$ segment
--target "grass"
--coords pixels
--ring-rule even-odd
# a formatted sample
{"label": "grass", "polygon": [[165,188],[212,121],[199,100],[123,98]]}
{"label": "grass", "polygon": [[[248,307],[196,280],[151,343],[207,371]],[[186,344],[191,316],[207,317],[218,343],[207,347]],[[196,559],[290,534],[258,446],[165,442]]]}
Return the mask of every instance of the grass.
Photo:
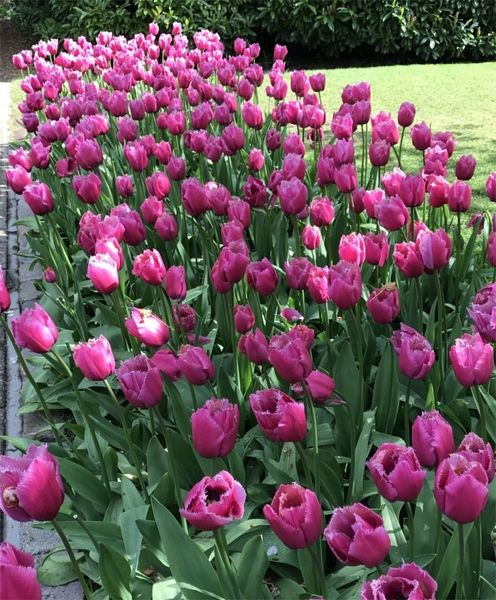
{"label": "grass", "polygon": [[[484,192],[485,179],[490,172],[496,170],[496,119],[495,115],[496,63],[484,63],[466,64],[389,66],[381,67],[335,69],[326,71],[327,87],[321,96],[329,119],[340,104],[340,93],[345,84],[365,80],[370,82],[372,90],[372,115],[384,109],[396,115],[400,102],[407,100],[414,103],[417,108],[416,121],[425,120],[436,131],[449,129],[455,134],[458,143],[449,173],[450,180],[454,179],[454,161],[462,154],[474,154],[479,162],[472,183],[474,190],[473,210],[490,210],[491,206]],[[15,124],[17,117],[17,105],[24,96],[19,88],[20,80],[14,80],[11,88],[12,100],[11,132],[14,136],[19,131]],[[419,155],[412,152],[405,156],[405,166],[412,171],[420,167]],[[405,136],[405,148],[411,148],[409,137]]]}

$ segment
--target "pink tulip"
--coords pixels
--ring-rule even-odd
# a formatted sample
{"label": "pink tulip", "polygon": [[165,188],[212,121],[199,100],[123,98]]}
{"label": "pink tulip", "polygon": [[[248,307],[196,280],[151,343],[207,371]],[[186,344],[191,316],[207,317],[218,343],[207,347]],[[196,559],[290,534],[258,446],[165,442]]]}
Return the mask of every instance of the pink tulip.
{"label": "pink tulip", "polygon": [[305,383],[311,398],[316,404],[324,404],[331,399],[334,394],[336,387],[334,379],[322,371],[316,370],[312,370],[306,378]]}
{"label": "pink tulip", "polygon": [[431,141],[431,131],[429,127],[425,122],[420,122],[422,123],[416,124],[411,130],[412,145],[418,150],[422,151],[426,150],[429,146]]}
{"label": "pink tulip", "polygon": [[324,537],[332,551],[339,561],[347,565],[354,566],[362,564],[370,568],[375,567],[383,561],[389,552],[391,545],[390,538],[384,526],[382,518],[370,509],[359,502],[345,507],[335,509],[329,523],[324,531]]}
{"label": "pink tulip", "polygon": [[305,248],[309,250],[315,250],[321,245],[322,239],[319,228],[315,226],[307,225],[302,229],[301,236],[302,243]]}
{"label": "pink tulip", "polygon": [[113,260],[116,264],[119,271],[124,265],[124,258],[123,254],[122,249],[118,240],[114,237],[104,237],[99,239],[95,243],[94,250],[95,254],[102,254],[107,256]]}
{"label": "pink tulip", "polygon": [[133,308],[131,311],[131,317],[125,320],[125,326],[130,335],[136,338],[142,343],[149,346],[162,346],[169,340],[170,334],[168,325],[151,311],[144,309]]}
{"label": "pink tulip", "polygon": [[378,167],[385,166],[389,161],[390,157],[391,145],[387,141],[383,140],[379,140],[370,144],[369,147],[368,152],[371,163],[373,166]]}
{"label": "pink tulip", "polygon": [[361,591],[361,600],[379,600],[392,598],[401,593],[401,597],[407,600],[436,600],[437,583],[427,572],[414,563],[404,563],[399,567],[390,567],[385,574],[374,580],[364,582]]}
{"label": "pink tulip", "polygon": [[400,445],[391,443],[383,443],[369,460],[367,466],[378,489],[380,494],[390,502],[402,501],[409,502],[415,499],[421,491],[426,474],[423,470],[413,448],[406,448]]}
{"label": "pink tulip", "polygon": [[415,419],[412,428],[412,445],[422,466],[427,467],[433,467],[437,465],[455,449],[453,431],[450,424],[442,417],[438,411],[434,411],[424,412]]}
{"label": "pink tulip", "polygon": [[179,230],[178,224],[174,216],[169,212],[165,210],[158,215],[154,225],[155,225],[155,229],[161,238],[166,241],[171,241],[177,238]]}
{"label": "pink tulip", "polygon": [[304,404],[296,401],[281,390],[273,388],[269,388],[251,394],[249,398],[251,408],[254,414],[258,424],[263,433],[272,441],[287,442],[299,442],[304,438],[307,432],[307,424]]}
{"label": "pink tulip", "polygon": [[179,512],[190,524],[198,529],[210,531],[219,528],[243,517],[246,493],[242,486],[227,471],[221,471],[212,477],[207,476],[196,483],[187,495],[184,502],[184,507]]}
{"label": "pink tulip", "polygon": [[81,142],[78,146],[74,157],[82,169],[90,170],[100,165],[103,161],[103,155],[102,150],[98,142],[92,138]]}
{"label": "pink tulip", "polygon": [[402,228],[408,221],[408,210],[399,196],[390,196],[382,199],[379,203],[375,205],[375,215],[381,225],[389,231],[396,231]]}
{"label": "pink tulip", "polygon": [[356,264],[341,260],[340,262],[334,265],[329,268],[329,294],[331,299],[340,310],[345,310],[354,306],[360,299],[362,292],[362,281],[360,269]]}
{"label": "pink tulip", "polygon": [[160,285],[162,282],[166,274],[166,268],[160,254],[157,250],[153,249],[154,250],[146,250],[141,254],[137,255],[134,260],[132,273],[151,285]]}
{"label": "pink tulip", "polygon": [[114,372],[115,366],[115,360],[110,343],[105,336],[101,335],[97,338],[94,338],[85,343],[81,342],[74,347],[73,354],[74,362],[86,378],[92,381],[101,381],[107,378]]}
{"label": "pink tulip", "polygon": [[45,183],[35,182],[25,186],[23,193],[23,198],[35,215],[42,216],[54,210],[55,206],[50,189]]}
{"label": "pink tulip", "polygon": [[481,463],[469,460],[463,455],[459,453],[450,455],[441,462],[436,471],[434,487],[434,496],[439,509],[449,518],[459,523],[463,524],[475,521],[485,507],[488,497],[488,480],[487,475]]}
{"label": "pink tulip", "polygon": [[123,393],[129,403],[139,408],[150,408],[156,405],[161,401],[163,392],[162,385],[162,379],[159,370],[145,355],[141,354],[122,362],[120,366],[116,371],[116,375]]}
{"label": "pink tulip", "polygon": [[451,185],[448,190],[447,202],[449,207],[452,212],[466,212],[470,207],[472,196],[472,190],[469,184],[464,181],[458,180]]}
{"label": "pink tulip", "polygon": [[324,197],[315,197],[310,204],[310,217],[312,225],[320,227],[330,225],[334,218],[334,209],[331,199]]}
{"label": "pink tulip", "polygon": [[90,257],[87,270],[87,276],[92,282],[96,290],[103,294],[109,294],[116,290],[119,285],[119,279],[118,266],[115,260],[108,255],[99,253]]}
{"label": "pink tulip", "polygon": [[15,167],[6,169],[5,172],[5,176],[7,184],[16,194],[21,194],[28,185],[32,183],[31,175],[29,173],[24,167],[20,165],[16,165]]}
{"label": "pink tulip", "polygon": [[415,117],[416,111],[414,104],[406,101],[401,104],[399,108],[397,118],[398,122],[401,127],[409,127],[413,122]]}
{"label": "pink tulip", "polygon": [[450,347],[449,355],[455,376],[460,385],[467,387],[475,385],[484,385],[490,381],[494,367],[494,354],[491,344],[484,342],[479,333],[471,334],[466,333],[461,337],[456,339],[454,345]]}
{"label": "pink tulip", "polygon": [[264,364],[268,362],[268,358],[269,344],[264,334],[260,329],[256,329],[254,332],[248,333],[242,336],[239,341],[239,350],[252,362],[258,365]]}
{"label": "pink tulip", "polygon": [[494,451],[489,442],[486,442],[474,433],[471,432],[466,434],[458,448],[457,453],[462,455],[469,461],[479,462],[485,470],[489,483],[491,483],[494,478],[495,474]]}
{"label": "pink tulip", "polygon": [[401,322],[400,330],[395,331],[391,337],[391,342],[398,357],[400,372],[408,378],[417,379],[424,379],[430,371],[434,363],[435,355],[431,345],[428,340],[414,329]]}
{"label": "pink tulip", "polygon": [[270,526],[279,539],[288,547],[292,549],[299,549],[307,547],[317,541],[322,531],[322,510],[318,498],[314,492],[301,486],[296,483],[279,485],[271,503],[264,506],[263,513]]}
{"label": "pink tulip", "polygon": [[286,181],[282,181],[278,188],[278,194],[280,201],[282,210],[285,214],[292,215],[296,215],[304,209],[306,205],[308,194],[307,187],[296,177],[290,177],[292,178]]}
{"label": "pink tulip", "polygon": [[364,263],[366,253],[364,237],[362,234],[351,233],[346,235],[342,235],[339,242],[338,253],[341,260],[360,266]]}
{"label": "pink tulip", "polygon": [[363,237],[365,248],[365,262],[372,265],[377,265],[382,268],[388,259],[389,251],[388,237],[384,233],[374,234],[369,232]]}
{"label": "pink tulip", "polygon": [[31,520],[44,521],[49,521],[55,518],[63,502],[64,496],[64,490],[57,460],[48,450],[46,446],[36,446],[31,444],[25,455],[20,457],[0,456],[0,507],[4,514],[17,521],[27,521]]}
{"label": "pink tulip", "polygon": [[282,334],[271,337],[269,345],[269,361],[281,378],[290,383],[296,383],[307,377],[310,373],[312,369],[312,361],[310,353],[305,344],[302,340],[288,334]]}
{"label": "pink tulip", "polygon": [[163,282],[168,297],[175,300],[183,300],[186,296],[187,290],[186,273],[183,266],[172,266],[166,271]]}
{"label": "pink tulip", "polygon": [[171,185],[169,180],[167,176],[164,172],[160,171],[155,171],[151,176],[147,177],[145,182],[147,191],[150,196],[154,196],[162,200],[168,195],[171,189]]}
{"label": "pink tulip", "polygon": [[334,170],[334,177],[336,186],[340,192],[345,193],[349,193],[356,189],[357,185],[357,175],[355,166],[352,162],[347,164],[345,164]]}
{"label": "pink tulip", "polygon": [[476,166],[477,162],[474,156],[470,155],[462,155],[458,160],[455,166],[455,173],[458,180],[470,180],[473,176]]}
{"label": "pink tulip", "polygon": [[117,217],[124,228],[123,241],[127,244],[136,246],[142,243],[146,238],[146,231],[140,216],[138,212],[130,208],[127,204],[123,203],[115,207],[111,211],[111,216]]}
{"label": "pink tulip", "polygon": [[400,302],[399,293],[395,284],[386,284],[385,286],[373,290],[367,301],[367,307],[372,317],[375,322],[384,325],[390,323],[398,317],[400,312]]}
{"label": "pink tulip", "polygon": [[58,331],[56,326],[50,316],[39,304],[35,304],[34,308],[24,309],[19,316],[12,320],[12,328],[16,343],[21,348],[26,348],[36,353],[46,353],[53,347],[58,338]]}
{"label": "pink tulip", "polygon": [[4,542],[0,544],[0,597],[4,600],[19,600],[23,599],[36,600],[42,600],[42,594],[40,586],[37,580],[37,576],[34,559],[31,555],[20,550],[8,542]]}
{"label": "pink tulip", "polygon": [[492,283],[484,287],[477,292],[468,310],[469,317],[475,328],[480,334],[483,339],[488,342],[492,342],[496,341],[496,284]]}
{"label": "pink tulip", "polygon": [[432,207],[437,208],[441,207],[448,202],[448,194],[450,189],[450,185],[444,177],[434,175],[429,178],[428,190],[429,192],[429,203]]}
{"label": "pink tulip", "polygon": [[263,297],[268,296],[274,292],[277,287],[279,280],[276,270],[267,258],[263,258],[262,260],[250,263],[247,267],[246,272],[247,282],[249,286]]}
{"label": "pink tulip", "polygon": [[191,384],[200,386],[205,384],[208,380],[214,377],[215,373],[215,369],[209,357],[202,348],[189,345],[183,345],[179,350],[178,357],[179,365],[182,374],[187,380]]}
{"label": "pink tulip", "polygon": [[97,174],[92,172],[86,175],[75,176],[72,181],[72,186],[78,198],[83,202],[87,204],[95,204],[99,200],[101,192],[101,180]]}
{"label": "pink tulip", "polygon": [[406,175],[401,181],[399,191],[399,195],[406,207],[416,207],[421,205],[424,201],[425,189],[425,184],[422,175]]}
{"label": "pink tulip", "polygon": [[395,265],[403,276],[408,277],[419,277],[424,271],[424,267],[421,256],[414,242],[404,242],[395,244],[393,252],[393,260]]}
{"label": "pink tulip", "polygon": [[221,399],[211,398],[200,408],[193,412],[191,419],[193,444],[197,453],[201,456],[206,458],[223,457],[228,455],[233,449],[238,431],[239,419],[239,410],[237,405],[231,404],[227,399]]}
{"label": "pink tulip", "polygon": [[2,268],[0,265],[0,313],[7,311],[10,307],[11,301],[10,295],[5,282]]}
{"label": "pink tulip", "polygon": [[151,363],[156,367],[169,379],[173,382],[178,380],[181,376],[181,372],[178,359],[176,355],[171,349],[164,348],[157,351],[151,358]]}
{"label": "pink tulip", "polygon": [[248,305],[236,305],[234,308],[234,322],[235,328],[238,333],[243,334],[247,333],[255,324],[255,316],[250,306]]}
{"label": "pink tulip", "polygon": [[416,248],[420,255],[425,269],[432,271],[441,269],[448,264],[452,249],[452,243],[448,234],[441,228],[434,232],[430,231],[420,231],[416,240]]}
{"label": "pink tulip", "polygon": [[284,270],[286,274],[288,286],[293,289],[297,289],[302,290],[306,288],[308,275],[312,266],[310,262],[307,258],[302,257],[298,258],[293,258],[284,264]]}
{"label": "pink tulip", "polygon": [[485,188],[486,194],[488,197],[492,202],[496,202],[496,172],[492,172],[488,177],[486,181]]}
{"label": "pink tulip", "polygon": [[204,213],[208,208],[207,197],[203,186],[196,178],[191,177],[182,182],[181,191],[182,199],[186,212],[191,216],[196,217]]}

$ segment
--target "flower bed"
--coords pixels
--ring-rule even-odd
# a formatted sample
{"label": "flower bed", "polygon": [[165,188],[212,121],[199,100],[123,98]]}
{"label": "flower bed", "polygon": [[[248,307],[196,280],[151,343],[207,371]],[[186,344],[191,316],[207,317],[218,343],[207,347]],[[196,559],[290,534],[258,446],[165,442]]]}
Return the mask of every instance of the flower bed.
{"label": "flower bed", "polygon": [[[33,210],[27,241],[43,270],[40,304],[9,319],[9,292],[0,277],[0,318],[27,374],[22,412],[41,410],[52,442],[47,446],[11,439],[26,457],[0,457],[1,509],[13,519],[52,522],[66,548],[47,557],[38,577],[50,585],[78,577],[87,598],[357,598],[486,598],[494,592],[494,551],[491,540],[496,504],[493,448],[496,437],[496,385],[494,379],[496,239],[489,214],[471,215],[465,236],[460,216],[470,208],[475,158],[463,155],[455,162],[455,136],[415,122],[415,106],[405,101],[395,118],[381,111],[371,118],[370,86],[364,82],[344,87],[339,109],[329,118],[319,99],[326,77],[297,71],[285,77],[285,47],[275,46],[273,66],[267,75],[256,62],[260,47],[238,39],[228,57],[218,36],[207,31],[196,33],[191,47],[177,24],[171,34],[160,34],[153,23],[148,34],[127,39],[102,32],[93,44],[84,39],[44,42],[14,57],[14,64],[25,72],[22,121],[30,136],[8,157],[7,182]],[[2,597],[41,597],[31,559],[7,543],[0,551]],[[403,152],[413,144],[419,171],[407,174],[401,169]],[[496,202],[496,173],[491,173],[485,186],[489,199]],[[52,412],[63,408],[73,417],[62,423],[54,421]]]}

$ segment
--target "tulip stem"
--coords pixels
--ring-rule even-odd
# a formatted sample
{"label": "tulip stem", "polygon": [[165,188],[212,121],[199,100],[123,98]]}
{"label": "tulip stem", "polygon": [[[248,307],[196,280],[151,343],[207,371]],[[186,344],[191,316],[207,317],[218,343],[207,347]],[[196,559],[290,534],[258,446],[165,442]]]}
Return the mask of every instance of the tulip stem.
{"label": "tulip stem", "polygon": [[230,581],[236,599],[240,599],[244,597],[239,589],[233,567],[229,557],[227,542],[224,529],[221,527],[214,531],[215,542],[218,556],[220,560],[224,565],[226,571]]}
{"label": "tulip stem", "polygon": [[307,401],[307,410],[309,410],[311,415],[312,425],[313,447],[314,473],[314,480],[315,492],[319,498],[320,496],[320,484],[318,454],[318,436],[317,421],[315,407],[307,386],[303,380],[302,385],[305,393],[305,397]]}
{"label": "tulip stem", "polygon": [[323,598],[327,598],[325,576],[324,572],[320,539],[315,543],[318,545],[319,551],[318,553],[316,552],[315,545],[311,545],[307,546],[307,550],[308,550],[312,559],[317,566],[317,570],[319,582],[319,592]]}
{"label": "tulip stem", "polygon": [[311,472],[309,467],[307,458],[304,452],[304,450],[300,442],[297,442],[296,445],[297,450],[302,462],[307,485],[311,485],[312,478],[311,477]]}
{"label": "tulip stem", "polygon": [[411,378],[408,378],[407,381],[405,396],[404,413],[404,438],[407,446],[410,446],[410,394]]}
{"label": "tulip stem", "polygon": [[23,355],[15,340],[14,336],[4,316],[0,312],[0,323],[4,329],[8,338],[12,345],[17,356],[19,362],[28,380],[37,394],[39,400],[48,423],[59,446],[62,447],[62,441],[61,436],[52,419],[50,413],[50,411],[42,393],[38,385],[31,374]]}
{"label": "tulip stem", "polygon": [[414,557],[415,538],[414,531],[414,517],[411,505],[408,501],[405,504],[408,517],[409,529],[409,536],[410,556],[410,560],[413,561]]}
{"label": "tulip stem", "polygon": [[486,409],[485,405],[479,386],[475,385],[471,388],[472,390],[472,394],[478,410],[480,416],[479,429],[482,438],[487,442],[487,428]]}
{"label": "tulip stem", "polygon": [[110,395],[113,399],[119,409],[122,426],[133,464],[135,468],[139,482],[146,500],[149,503],[149,497],[143,476],[140,463],[136,454],[134,446],[131,438],[131,434],[126,420],[126,416],[122,411],[122,409],[114,392],[107,379],[103,380]]}
{"label": "tulip stem", "polygon": [[463,594],[464,576],[464,535],[463,524],[459,523],[458,526],[458,540],[459,552],[458,573],[458,577],[456,587],[456,591],[455,598],[460,599],[464,598]]}
{"label": "tulip stem", "polygon": [[68,555],[73,568],[82,588],[84,595],[87,600],[92,600],[92,594],[84,577],[80,569],[70,544],[66,536],[58,522],[54,519],[52,523],[64,546]]}
{"label": "tulip stem", "polygon": [[[445,331],[444,314],[444,299],[441,284],[439,271],[437,269],[435,273],[436,291],[437,289],[438,315],[437,342],[439,357],[439,361],[441,373],[441,382],[445,382],[444,373],[444,362],[446,358],[444,348],[444,340],[443,331]],[[440,395],[442,395],[443,389],[443,385],[440,388]]]}
{"label": "tulip stem", "polygon": [[302,255],[301,244],[300,236],[299,235],[298,218],[295,214],[292,219],[293,221],[293,233],[295,241],[295,253],[297,257],[301,257]]}

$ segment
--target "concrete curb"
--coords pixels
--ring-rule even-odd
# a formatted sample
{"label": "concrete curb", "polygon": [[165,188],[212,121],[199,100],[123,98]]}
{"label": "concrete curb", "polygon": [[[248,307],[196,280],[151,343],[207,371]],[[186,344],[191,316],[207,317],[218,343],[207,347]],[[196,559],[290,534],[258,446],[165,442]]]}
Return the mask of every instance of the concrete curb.
{"label": "concrete curb", "polygon": [[[15,225],[17,220],[30,215],[30,211],[23,202],[19,202],[20,198],[8,190],[4,182],[3,170],[7,164],[10,87],[9,83],[0,82],[0,262],[8,274],[8,284],[11,291],[12,304],[9,317],[19,314],[21,308],[33,305],[37,298],[37,293],[33,282],[40,277],[40,272],[36,270],[30,271],[30,260],[17,255],[28,253],[27,243],[23,235],[23,229]],[[22,417],[17,414],[20,403],[22,379],[14,349],[0,337],[0,384],[0,415],[3,435],[18,437],[32,437],[43,423],[35,413]],[[34,528],[31,523],[22,523],[9,519],[2,519],[2,538],[31,553],[39,565],[47,553],[61,545],[56,533]],[[61,587],[42,587],[44,600],[82,600],[83,595],[78,582],[73,582]],[[10,449],[1,446],[4,453],[14,452]]]}

